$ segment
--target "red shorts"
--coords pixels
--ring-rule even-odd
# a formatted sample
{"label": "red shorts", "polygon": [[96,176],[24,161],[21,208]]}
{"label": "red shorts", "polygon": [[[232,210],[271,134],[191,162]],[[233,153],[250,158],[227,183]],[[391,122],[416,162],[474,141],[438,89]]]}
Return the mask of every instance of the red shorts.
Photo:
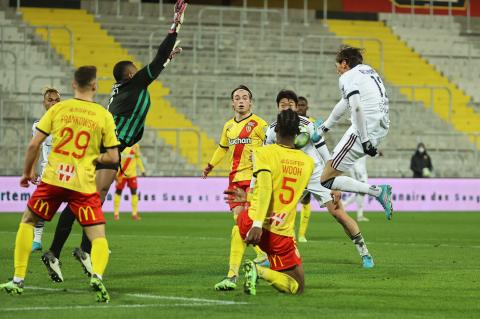
{"label": "red shorts", "polygon": [[33,193],[27,204],[28,208],[35,214],[41,218],[48,221],[52,219],[58,209],[63,202],[67,202],[69,206],[76,218],[82,226],[104,224],[105,220],[101,206],[100,197],[98,193],[87,194],[41,182],[37,188]]}
{"label": "red shorts", "polygon": [[[277,271],[289,269],[295,266],[301,266],[302,264],[301,258],[293,237],[284,236],[273,233],[265,229],[262,229],[262,236],[258,246],[267,254],[270,262],[270,268]],[[237,224],[239,228],[241,236],[244,240],[253,223],[253,220],[248,215],[248,210],[244,210],[239,215],[237,219]]]}
{"label": "red shorts", "polygon": [[[247,192],[250,186],[250,181],[248,180],[244,181],[232,182],[230,182],[228,188],[229,189],[233,189],[234,187],[243,189],[243,190]],[[230,210],[238,206],[244,206],[244,203],[229,203]]]}
{"label": "red shorts", "polygon": [[131,189],[137,189],[138,187],[137,181],[137,177],[129,177],[131,178],[123,177],[119,177],[117,180],[116,185],[116,189],[119,190],[123,190],[125,186],[125,183]]}

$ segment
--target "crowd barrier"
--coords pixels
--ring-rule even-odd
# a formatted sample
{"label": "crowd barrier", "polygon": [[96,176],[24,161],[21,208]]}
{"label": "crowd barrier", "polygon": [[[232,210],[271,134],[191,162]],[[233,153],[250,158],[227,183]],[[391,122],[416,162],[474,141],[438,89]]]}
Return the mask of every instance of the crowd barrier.
{"label": "crowd barrier", "polygon": [[[140,212],[226,212],[228,208],[224,201],[223,191],[227,186],[229,181],[225,178],[175,177],[138,177],[138,183],[139,203],[138,207]],[[390,183],[393,187],[393,196],[394,208],[396,212],[409,211],[417,212],[430,211],[480,211],[480,179],[415,179],[407,178],[377,179],[373,178],[368,181],[372,184]],[[21,212],[25,209],[27,200],[36,187],[21,188],[19,184],[20,177],[0,177],[0,212]],[[382,211],[381,207],[373,197],[367,196],[365,204],[365,211]],[[121,211],[130,211],[130,191],[126,188],[122,195]],[[113,195],[116,189],[112,185],[104,205],[104,211],[113,211]],[[313,211],[323,211],[316,202],[312,201]],[[348,211],[354,211],[355,203],[348,207]],[[344,193],[344,197],[349,195]]]}

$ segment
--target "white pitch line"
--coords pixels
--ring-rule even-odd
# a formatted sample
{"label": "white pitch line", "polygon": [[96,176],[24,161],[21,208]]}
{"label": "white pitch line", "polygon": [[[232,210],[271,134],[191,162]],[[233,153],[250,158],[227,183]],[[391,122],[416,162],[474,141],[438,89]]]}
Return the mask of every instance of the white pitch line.
{"label": "white pitch line", "polygon": [[176,304],[140,304],[118,305],[102,305],[76,306],[69,306],[47,307],[30,307],[8,308],[4,308],[0,310],[7,312],[30,311],[37,311],[66,310],[73,310],[94,309],[117,308],[142,308],[165,307],[194,307],[217,306],[221,306],[229,304],[215,303],[192,303],[188,304],[182,303]]}
{"label": "white pitch line", "polygon": [[[463,248],[480,249],[480,245],[471,245],[453,244],[431,243],[422,243],[388,242],[379,242],[367,241],[367,244],[372,245],[402,246],[427,247],[434,247],[432,246],[443,248],[441,247],[454,248]],[[226,237],[213,237],[197,236],[199,237],[191,236],[181,236],[149,235],[142,235],[142,238],[151,238],[174,239],[201,240],[224,240],[229,239]],[[339,238],[339,240],[311,240],[309,239],[308,243],[319,244],[323,244],[340,243],[344,241]],[[113,237],[128,238],[137,238],[141,235],[125,235],[116,235]],[[16,232],[6,231],[0,231],[0,234],[16,234]],[[82,234],[72,234],[69,236],[76,236],[80,237]]]}
{"label": "white pitch line", "polygon": [[[119,294],[122,295],[138,298],[145,299],[168,300],[183,301],[187,302],[200,303],[207,305],[207,304],[218,305],[235,305],[248,304],[245,302],[240,302],[224,300],[219,300],[199,298],[195,298],[174,296],[167,296],[147,294],[143,294],[139,293],[132,294],[126,293],[128,294]],[[54,288],[36,287],[32,286],[30,287],[26,287],[26,289],[36,290],[51,291],[59,292],[62,291],[73,293],[87,293],[87,291],[73,289],[63,288]]]}
{"label": "white pitch line", "polygon": [[200,302],[213,303],[229,305],[240,304],[247,304],[244,302],[227,301],[223,300],[216,300],[197,298],[182,297],[170,296],[163,296],[144,294],[125,294],[128,296],[140,298],[152,299],[167,300],[189,301]]}

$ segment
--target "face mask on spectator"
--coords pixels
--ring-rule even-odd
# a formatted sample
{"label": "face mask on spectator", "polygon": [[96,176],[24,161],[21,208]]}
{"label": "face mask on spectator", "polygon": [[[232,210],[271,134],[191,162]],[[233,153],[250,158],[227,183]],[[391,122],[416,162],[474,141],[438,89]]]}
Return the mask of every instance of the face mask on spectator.
{"label": "face mask on spectator", "polygon": [[425,148],[423,147],[419,147],[418,150],[419,153],[423,154],[425,152]]}

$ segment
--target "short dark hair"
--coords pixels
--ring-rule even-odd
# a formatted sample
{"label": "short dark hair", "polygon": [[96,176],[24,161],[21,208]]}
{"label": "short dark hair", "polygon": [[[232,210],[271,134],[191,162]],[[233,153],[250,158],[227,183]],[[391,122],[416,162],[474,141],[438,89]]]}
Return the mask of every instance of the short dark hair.
{"label": "short dark hair", "polygon": [[299,96],[298,99],[298,101],[302,101],[300,100],[304,101],[308,106],[308,101],[306,97],[302,96]]}
{"label": "short dark hair", "polygon": [[253,95],[251,91],[247,86],[243,85],[239,85],[239,86],[232,90],[231,95],[231,99],[233,100],[234,93],[238,90],[246,90],[249,94],[250,99],[253,99]]}
{"label": "short dark hair", "polygon": [[60,93],[56,88],[52,87],[45,87],[43,90],[43,97],[45,98],[47,94],[54,93],[59,95],[60,97]]}
{"label": "short dark hair", "polygon": [[97,68],[94,66],[81,66],[75,71],[74,75],[74,79],[77,84],[78,84],[79,88],[85,88],[96,78]]}
{"label": "short dark hair", "polygon": [[131,65],[134,66],[133,62],[131,61],[124,60],[117,63],[115,65],[113,69],[113,75],[116,81],[119,82],[125,79],[126,75],[126,71],[127,67]]}
{"label": "short dark hair", "polygon": [[362,53],[363,49],[353,47],[349,46],[342,46],[336,55],[336,61],[337,63],[341,63],[342,61],[346,61],[347,65],[351,68],[353,68],[359,64],[363,64],[363,58]]}
{"label": "short dark hair", "polygon": [[294,100],[297,105],[298,103],[298,98],[295,92],[291,90],[286,90],[284,89],[279,92],[276,99],[277,106],[282,99],[285,98],[289,100]]}
{"label": "short dark hair", "polygon": [[300,119],[297,113],[291,109],[287,109],[280,112],[277,116],[277,122],[275,130],[280,136],[285,137],[294,137],[300,133],[299,124],[300,126]]}

